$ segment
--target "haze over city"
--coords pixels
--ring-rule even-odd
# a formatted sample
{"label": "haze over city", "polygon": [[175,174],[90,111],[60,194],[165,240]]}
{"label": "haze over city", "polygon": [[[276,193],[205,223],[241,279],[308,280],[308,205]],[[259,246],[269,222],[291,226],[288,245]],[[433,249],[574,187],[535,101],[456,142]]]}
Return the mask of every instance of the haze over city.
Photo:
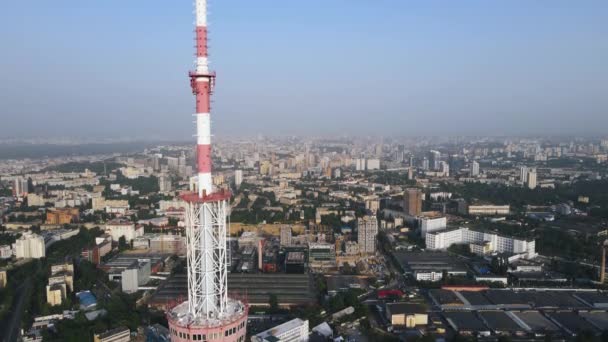
{"label": "haze over city", "polygon": [[[608,73],[605,63],[608,58],[608,3],[604,1],[544,1],[499,3],[483,1],[212,1],[210,5],[210,62],[219,77],[214,98],[214,133],[223,136],[266,134],[472,135],[597,134],[608,124],[606,88]],[[11,1],[4,4],[0,22],[0,39],[4,46],[0,59],[0,137],[135,137],[189,140],[193,133],[188,115],[192,113],[188,84],[182,80],[193,63],[192,8],[190,1],[104,1],[88,2],[69,0],[58,2]]]}

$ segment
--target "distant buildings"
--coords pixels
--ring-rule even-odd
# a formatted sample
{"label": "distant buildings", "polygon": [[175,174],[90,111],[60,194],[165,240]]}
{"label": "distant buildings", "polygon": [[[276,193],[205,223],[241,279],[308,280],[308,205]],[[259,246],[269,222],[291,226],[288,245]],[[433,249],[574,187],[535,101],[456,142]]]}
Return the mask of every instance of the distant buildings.
{"label": "distant buildings", "polygon": [[7,271],[3,269],[1,270],[0,271],[0,289],[2,289],[6,287],[8,282]]}
{"label": "distant buildings", "polygon": [[358,219],[357,222],[358,238],[359,252],[363,254],[371,254],[375,253],[376,249],[376,237],[378,233],[378,222],[375,216],[365,216]]}
{"label": "distant buildings", "polygon": [[252,342],[303,342],[308,341],[309,329],[309,324],[308,320],[303,320],[296,318],[292,320],[279,325],[255,335],[251,339]]}
{"label": "distant buildings", "polygon": [[36,259],[45,257],[45,245],[44,238],[39,235],[29,232],[23,234],[20,238],[16,240],[15,245],[15,254],[17,258],[32,258]]}
{"label": "distant buildings", "polygon": [[417,188],[407,188],[404,193],[404,202],[403,206],[405,214],[411,216],[419,216],[422,211],[422,191]]}
{"label": "distant buildings", "polygon": [[145,259],[141,259],[135,261],[128,267],[121,272],[121,288],[123,292],[128,293],[133,293],[138,291],[139,286],[144,285],[149,281],[151,273],[151,264],[150,260]]}

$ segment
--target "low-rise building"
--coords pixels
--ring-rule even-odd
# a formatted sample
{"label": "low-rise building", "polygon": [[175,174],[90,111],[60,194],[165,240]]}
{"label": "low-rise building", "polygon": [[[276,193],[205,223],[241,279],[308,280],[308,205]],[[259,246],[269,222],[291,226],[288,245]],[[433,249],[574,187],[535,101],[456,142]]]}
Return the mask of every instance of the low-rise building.
{"label": "low-rise building", "polygon": [[251,341],[254,342],[303,342],[308,341],[309,329],[309,324],[308,320],[303,320],[296,318],[292,320],[252,336]]}
{"label": "low-rise building", "polygon": [[397,327],[414,328],[417,326],[426,325],[428,324],[428,320],[427,309],[424,305],[412,303],[388,303],[386,306],[386,314],[387,318],[392,325]]}

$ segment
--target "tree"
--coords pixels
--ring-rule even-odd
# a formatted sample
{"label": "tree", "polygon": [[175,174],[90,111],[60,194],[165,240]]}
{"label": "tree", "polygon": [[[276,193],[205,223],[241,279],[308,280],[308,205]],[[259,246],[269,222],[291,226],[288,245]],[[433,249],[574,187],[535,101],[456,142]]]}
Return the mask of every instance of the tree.
{"label": "tree", "polygon": [[279,305],[278,298],[276,294],[273,293],[269,295],[269,301],[270,311],[271,313],[275,313],[279,311]]}
{"label": "tree", "polygon": [[126,241],[126,239],[124,235],[120,237],[118,241],[119,250],[121,251],[125,250],[129,247]]}

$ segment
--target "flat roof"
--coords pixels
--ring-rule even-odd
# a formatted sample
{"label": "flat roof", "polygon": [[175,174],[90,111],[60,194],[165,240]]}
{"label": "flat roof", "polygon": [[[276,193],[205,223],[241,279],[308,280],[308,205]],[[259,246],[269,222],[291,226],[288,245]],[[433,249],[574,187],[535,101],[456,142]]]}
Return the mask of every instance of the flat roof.
{"label": "flat roof", "polygon": [[302,326],[308,323],[308,321],[305,321],[299,318],[294,318],[296,319],[291,320],[255,335],[254,336],[258,338],[263,339],[270,336],[279,336],[287,332]]}
{"label": "flat roof", "polygon": [[580,317],[581,316],[592,324],[601,331],[608,330],[608,312],[604,311],[591,311],[589,312],[579,312]]}
{"label": "flat roof", "polygon": [[499,332],[512,332],[510,333],[526,330],[518,324],[504,311],[495,310],[493,311],[480,311],[479,314],[483,321],[493,330]]}
{"label": "flat roof", "polygon": [[473,312],[467,311],[452,311],[443,313],[444,316],[450,325],[455,330],[460,331],[464,330],[469,331],[487,331],[489,330],[486,326]]}
{"label": "flat roof", "polygon": [[552,322],[544,316],[538,311],[523,311],[521,312],[513,312],[513,314],[523,321],[533,332],[540,332],[545,331],[552,332],[559,331],[559,328]]}
{"label": "flat roof", "polygon": [[562,311],[558,312],[554,312],[547,314],[551,317],[556,321],[563,327],[568,330],[573,334],[579,331],[589,331],[596,332],[598,331],[592,324],[588,322],[582,317],[571,311]]}
{"label": "flat roof", "polygon": [[464,305],[464,304],[457,295],[453,291],[441,289],[430,289],[429,294],[441,305]]}
{"label": "flat roof", "polygon": [[471,305],[478,306],[488,306],[493,305],[483,293],[483,291],[460,291],[459,294],[463,296]]}

